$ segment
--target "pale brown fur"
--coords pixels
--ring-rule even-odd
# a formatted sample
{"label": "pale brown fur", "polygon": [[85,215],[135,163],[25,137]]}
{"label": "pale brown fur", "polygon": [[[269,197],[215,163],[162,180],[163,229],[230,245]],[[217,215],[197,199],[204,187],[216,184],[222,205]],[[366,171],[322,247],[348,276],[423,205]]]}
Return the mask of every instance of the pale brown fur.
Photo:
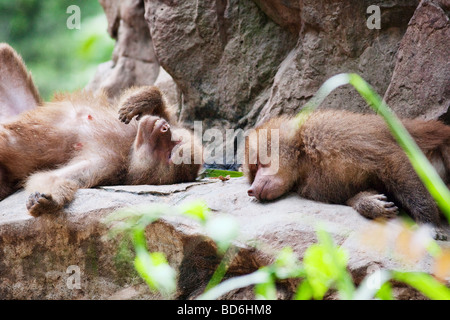
{"label": "pale brown fur", "polygon": [[[282,117],[272,119],[256,128],[256,132],[263,129],[279,129],[280,135],[279,171],[274,175],[264,176],[267,165],[245,163],[244,168],[251,185],[248,194],[262,200],[273,200],[290,191],[296,191],[301,197],[328,203],[349,204],[364,216],[372,218],[394,216],[397,212],[395,205],[387,200],[383,193],[400,205],[418,222],[439,224],[439,212],[436,204],[418,177],[404,152],[392,136],[382,118],[376,115],[365,115],[335,110],[315,111],[299,128],[294,118]],[[445,182],[449,184],[450,174],[450,127],[438,121],[402,120],[405,126],[420,147],[436,167]],[[246,154],[260,147],[255,139],[248,139],[246,149]]]}
{"label": "pale brown fur", "polygon": [[0,43],[0,122],[4,121],[19,113],[33,108],[42,102],[41,98],[37,89],[33,82],[31,74],[26,68],[22,59],[7,43]]}
{"label": "pale brown fur", "polygon": [[[181,164],[177,165],[172,162],[172,157],[181,149],[191,153],[191,158],[202,159],[196,155],[202,152],[201,144],[196,141],[190,131],[178,127],[176,123],[169,124],[162,116],[172,118],[157,87],[141,87],[127,91],[117,103],[110,104],[105,94],[95,94],[83,91],[71,94],[58,94],[53,101],[20,114],[17,119],[8,121],[0,126],[0,201],[23,185],[31,194],[27,204],[30,214],[36,216],[46,212],[53,212],[60,209],[74,198],[76,190],[100,185],[123,184],[168,184],[195,180],[202,163]],[[121,110],[121,120],[127,119],[127,125],[119,120],[118,109]],[[140,121],[132,120],[135,115],[140,116]],[[133,102],[138,106],[138,110],[133,110]]]}

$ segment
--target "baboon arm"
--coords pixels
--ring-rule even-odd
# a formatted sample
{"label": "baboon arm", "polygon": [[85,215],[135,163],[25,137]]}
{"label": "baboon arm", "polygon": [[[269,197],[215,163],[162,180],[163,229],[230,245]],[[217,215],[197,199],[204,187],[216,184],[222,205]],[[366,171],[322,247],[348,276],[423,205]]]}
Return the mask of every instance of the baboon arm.
{"label": "baboon arm", "polygon": [[174,122],[173,115],[167,107],[161,92],[156,86],[145,86],[143,87],[137,87],[129,89],[123,94],[121,96],[119,103],[119,119],[125,123],[129,123],[135,116],[138,121],[143,115],[152,115],[161,117],[172,123]]}
{"label": "baboon arm", "polygon": [[41,103],[41,98],[36,87],[33,82],[31,75],[27,70],[24,63],[19,55],[8,45],[4,43],[0,43],[0,122],[3,122],[24,111],[32,109]]}

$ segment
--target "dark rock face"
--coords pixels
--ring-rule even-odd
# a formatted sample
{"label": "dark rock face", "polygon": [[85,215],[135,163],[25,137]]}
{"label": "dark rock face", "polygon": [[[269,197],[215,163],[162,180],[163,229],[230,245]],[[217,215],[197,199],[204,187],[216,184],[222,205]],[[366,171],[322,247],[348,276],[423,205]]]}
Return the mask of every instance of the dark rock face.
{"label": "dark rock face", "polygon": [[[118,40],[113,61],[101,66],[89,88],[105,87],[112,93],[134,84],[153,84],[159,72],[159,62],[173,79],[177,86],[171,85],[169,95],[174,96],[182,120],[190,124],[195,120],[203,120],[206,127],[250,127],[273,116],[285,113],[292,114],[298,112],[326,79],[340,72],[356,72],[367,80],[392,106],[401,116],[433,118],[445,118],[449,107],[448,58],[448,1],[428,0],[423,2],[407,0],[384,1],[360,0],[343,1],[283,0],[256,0],[252,1],[222,0],[202,2],[194,1],[137,0],[133,1],[101,1],[108,17],[110,34]],[[323,104],[323,108],[341,108],[359,112],[373,112],[352,87],[346,85],[332,93]],[[380,29],[370,29],[367,24],[372,12],[367,10],[372,4],[380,8]]]}
{"label": "dark rock face", "polygon": [[[213,124],[224,124],[241,127],[253,125],[277,114],[297,112],[327,78],[341,72],[357,72],[370,82],[380,94],[384,94],[389,84],[395,62],[395,53],[417,4],[413,2],[399,1],[389,5],[379,4],[382,10],[382,29],[376,30],[367,29],[367,7],[373,3],[357,0],[344,3],[332,1],[256,1],[258,8],[249,2],[235,1],[211,2],[207,5],[197,6],[192,2],[145,1],[146,14],[157,54],[162,65],[173,76],[183,95],[183,108],[181,115],[184,120],[206,120]],[[324,103],[323,107],[342,108],[365,112],[370,110],[352,88],[343,88],[338,90]]]}
{"label": "dark rock face", "polygon": [[296,44],[295,36],[272,21],[251,1],[208,1],[204,2],[188,1],[173,2],[169,1],[145,1],[146,17],[150,28],[155,50],[161,64],[173,78],[183,93],[183,107],[180,115],[184,121],[204,120],[219,124],[235,123],[250,112],[254,103],[270,84],[278,66],[287,54]]}
{"label": "dark rock face", "polygon": [[301,1],[297,0],[253,0],[273,21],[297,35],[301,28]]}
{"label": "dark rock face", "polygon": [[[324,81],[333,75],[343,72],[354,72],[359,74],[364,78],[383,96],[389,84],[395,62],[395,55],[400,41],[417,4],[413,2],[398,1],[389,5],[382,2],[375,3],[367,1],[348,1],[344,3],[332,1],[302,1],[300,8],[302,27],[297,44],[280,66],[271,88],[270,98],[261,111],[255,121],[260,122],[275,115],[298,112],[301,108],[312,96]],[[371,110],[351,86],[345,86],[334,91],[322,104],[322,108],[338,108],[361,112],[371,112]],[[370,15],[366,13],[368,6],[373,4],[379,5],[381,12],[381,29],[368,29],[367,24],[367,19]]]}
{"label": "dark rock face", "polygon": [[154,51],[151,37],[144,18],[144,7],[142,1],[128,0],[123,1],[115,0],[112,1],[100,0],[100,4],[104,7],[108,22],[108,34],[117,41],[113,54],[112,60],[99,66],[95,76],[87,86],[87,89],[95,91],[99,89],[104,89],[111,98],[118,96],[122,90],[126,89],[134,85],[152,85],[157,78],[160,68],[157,58]]}
{"label": "dark rock face", "polygon": [[448,113],[450,105],[450,48],[449,44],[450,36],[450,26],[449,17],[439,5],[429,0],[421,2],[410,22],[407,31],[402,40],[397,55],[397,61],[389,87],[384,98],[397,114],[407,117],[420,117],[426,119],[436,119]]}

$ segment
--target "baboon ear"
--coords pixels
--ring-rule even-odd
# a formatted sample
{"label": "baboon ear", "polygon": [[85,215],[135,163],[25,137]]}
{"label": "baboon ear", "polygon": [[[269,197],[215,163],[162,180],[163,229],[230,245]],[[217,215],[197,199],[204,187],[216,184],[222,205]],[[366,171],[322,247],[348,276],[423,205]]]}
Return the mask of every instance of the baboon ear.
{"label": "baboon ear", "polygon": [[22,59],[8,44],[0,43],[0,123],[22,112],[33,108],[42,102],[38,91],[33,82],[30,72],[28,72]]}

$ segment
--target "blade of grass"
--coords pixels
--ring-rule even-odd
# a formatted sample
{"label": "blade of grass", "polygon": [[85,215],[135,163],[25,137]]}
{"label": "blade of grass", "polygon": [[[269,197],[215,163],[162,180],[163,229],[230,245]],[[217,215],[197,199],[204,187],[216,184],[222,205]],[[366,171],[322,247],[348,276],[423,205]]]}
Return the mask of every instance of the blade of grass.
{"label": "blade of grass", "polygon": [[366,300],[373,299],[377,293],[382,289],[384,284],[392,278],[391,272],[384,270],[380,269],[371,274],[365,278],[359,286],[355,293],[353,297],[354,300]]}
{"label": "blade of grass", "polygon": [[234,277],[222,282],[204,293],[197,298],[199,300],[212,300],[220,298],[223,295],[233,290],[257,284],[269,282],[270,278],[270,273],[266,270],[262,269],[246,275]]}
{"label": "blade of grass", "polygon": [[229,266],[237,254],[239,250],[237,247],[229,247],[225,253],[219,265],[216,269],[213,275],[207,285],[205,291],[207,291],[215,287],[221,282],[227,271]]}
{"label": "blade of grass", "polygon": [[434,168],[417,145],[414,140],[391,109],[384,102],[378,94],[371,88],[369,84],[356,74],[349,74],[350,82],[367,102],[375,110],[383,117],[396,140],[406,153],[415,171],[448,219],[450,222],[450,192]]}
{"label": "blade of grass", "polygon": [[324,83],[313,98],[304,107],[297,117],[299,126],[304,122],[312,111],[324,100],[327,95],[340,86],[347,84],[351,84],[373,109],[383,117],[393,135],[408,157],[413,167],[429,192],[436,201],[440,209],[446,216],[450,223],[450,191],[446,186],[434,168],[422,152],[401,122],[394,113],[374,90],[370,86],[366,81],[356,74],[348,74],[344,73],[333,76]]}
{"label": "blade of grass", "polygon": [[434,300],[450,300],[450,289],[435,279],[430,275],[425,273],[417,272],[405,272],[393,271],[393,278],[397,280],[405,283],[415,288],[430,298]]}

